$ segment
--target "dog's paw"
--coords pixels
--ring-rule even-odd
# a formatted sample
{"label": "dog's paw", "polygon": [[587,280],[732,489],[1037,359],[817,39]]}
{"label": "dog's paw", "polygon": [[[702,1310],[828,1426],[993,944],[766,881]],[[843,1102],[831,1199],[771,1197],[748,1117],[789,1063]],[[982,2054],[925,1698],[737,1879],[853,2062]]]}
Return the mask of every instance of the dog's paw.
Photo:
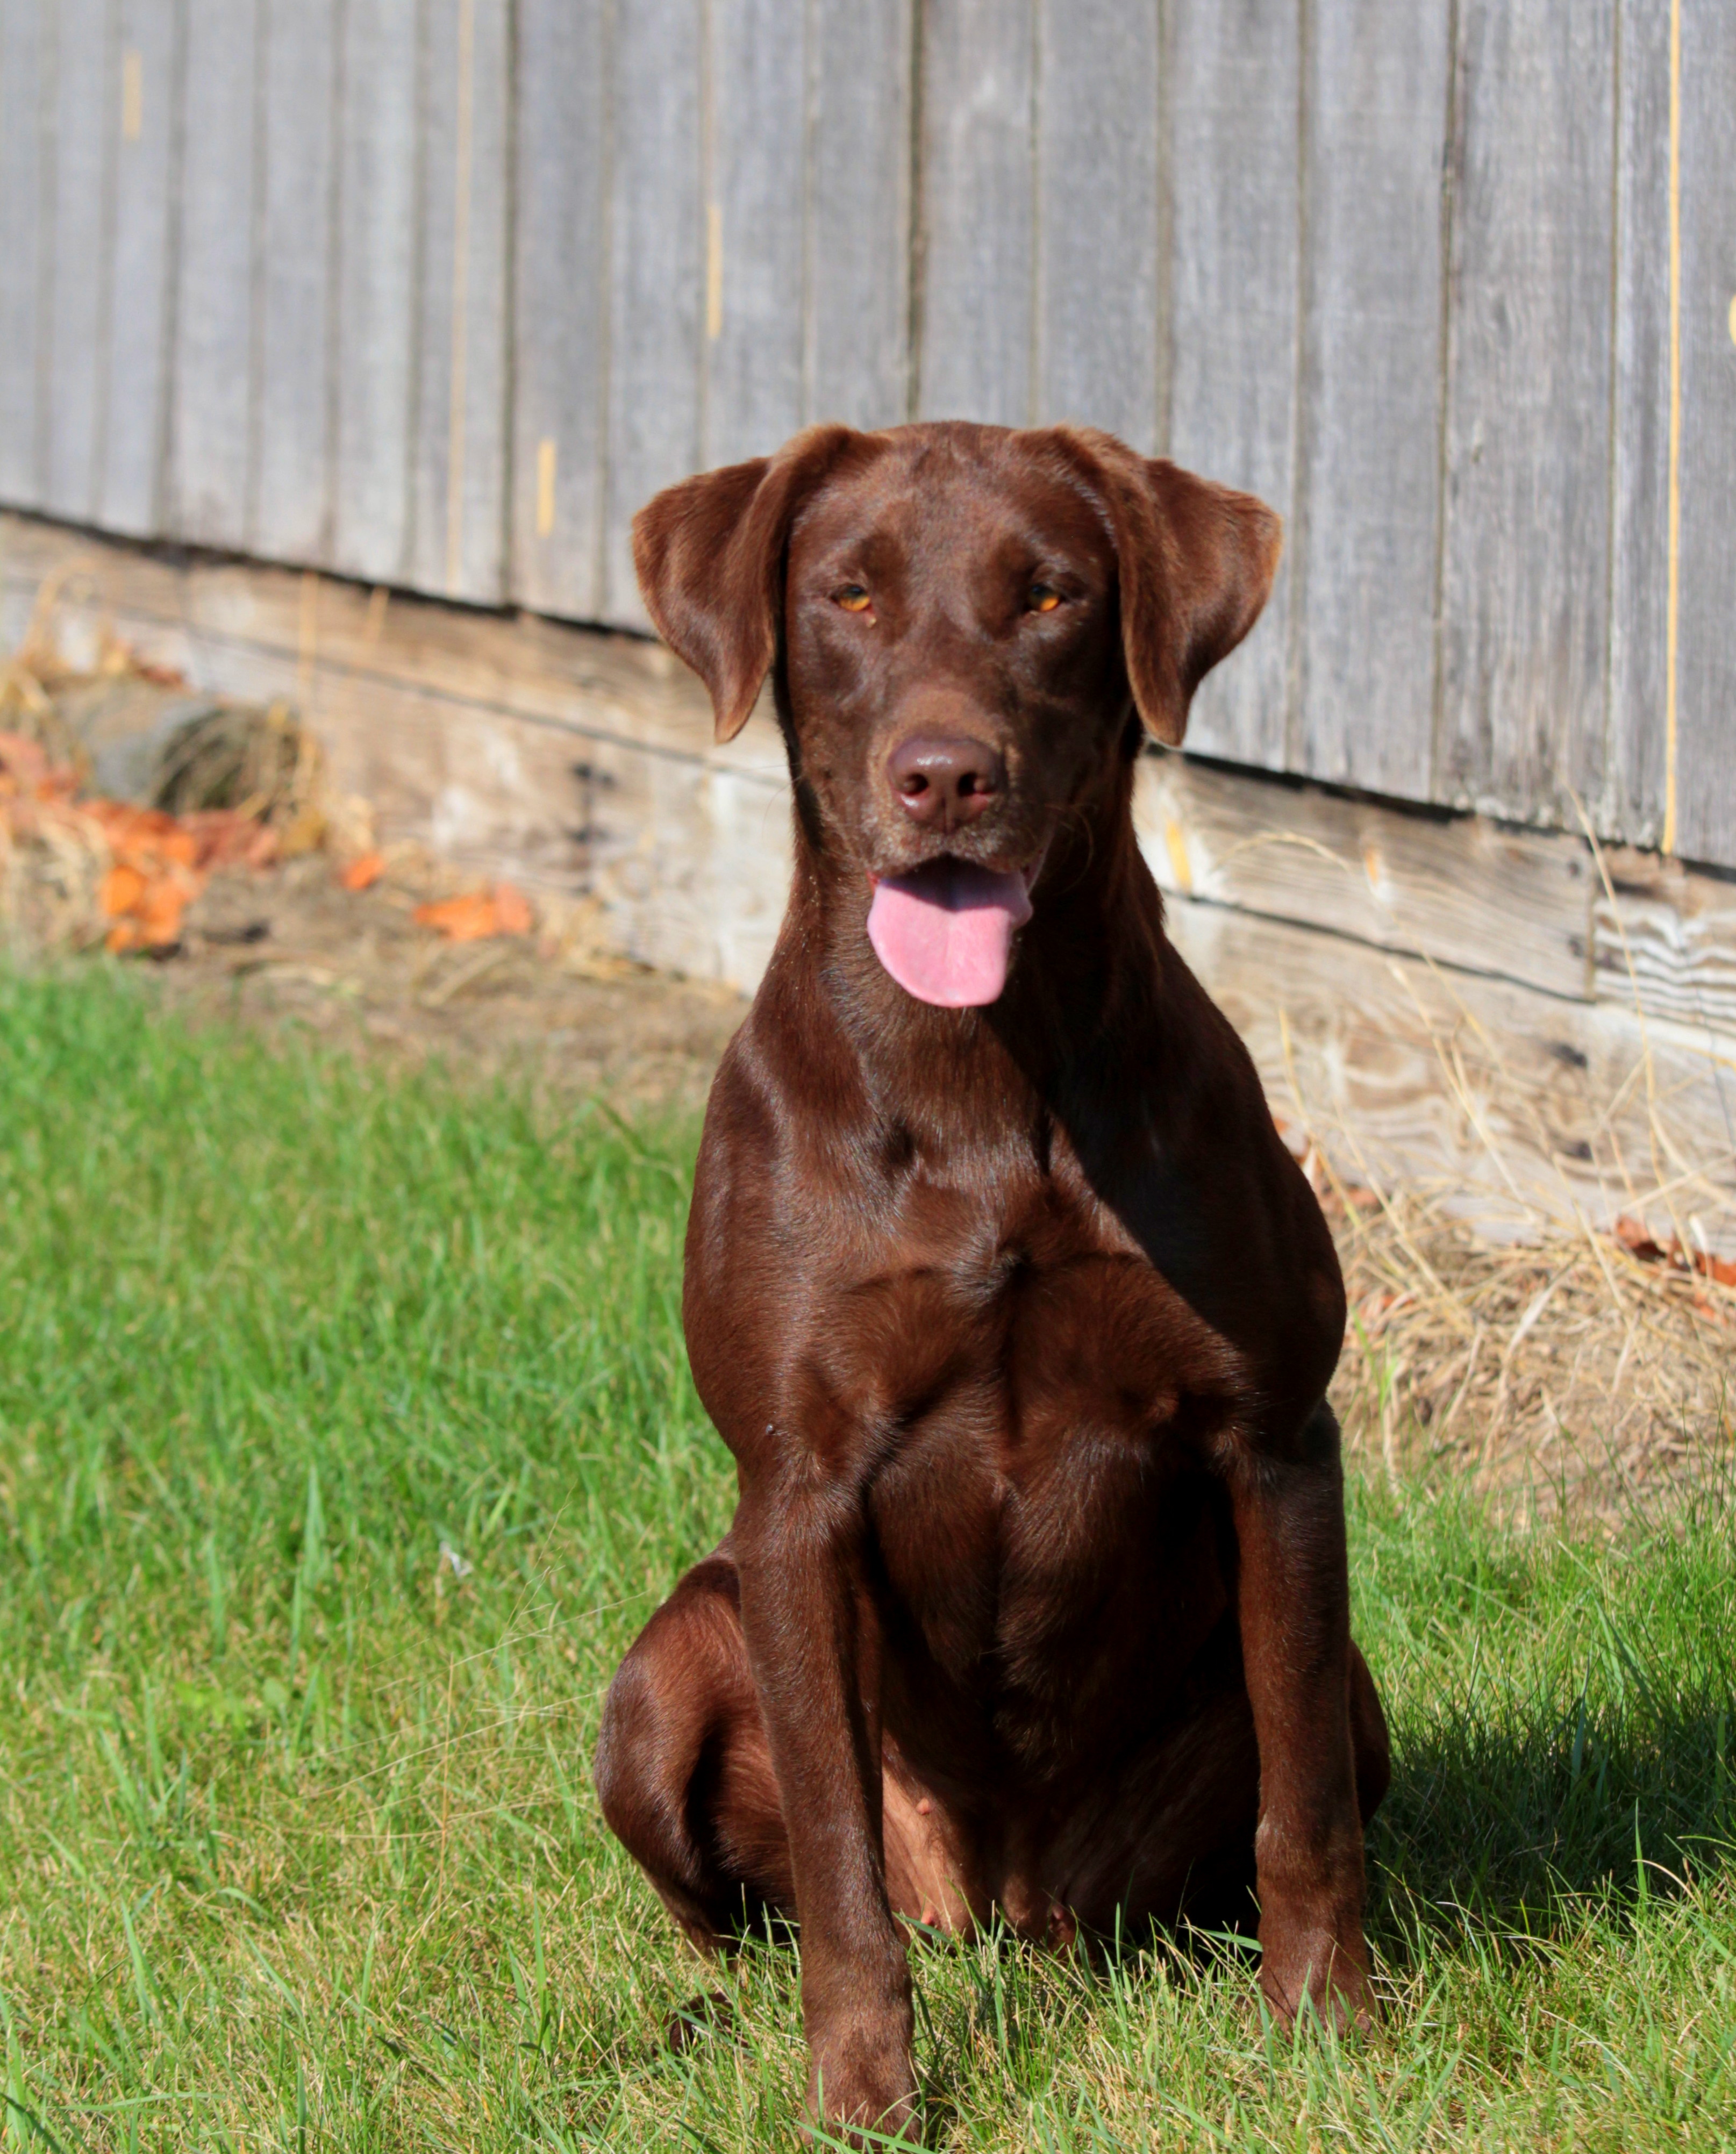
{"label": "dog's paw", "polygon": [[910,2029],[901,2024],[878,2033],[860,2027],[814,2046],[807,2097],[808,2116],[851,2146],[877,2148],[887,2144],[917,2145],[918,2112],[916,2083],[910,2054]]}
{"label": "dog's paw", "polygon": [[1269,1940],[1264,1937],[1259,1980],[1268,2005],[1280,2024],[1289,2028],[1310,2013],[1338,2033],[1371,2031],[1378,2012],[1370,1982],[1366,1950],[1360,1935],[1346,1939],[1321,1927],[1286,1932]]}

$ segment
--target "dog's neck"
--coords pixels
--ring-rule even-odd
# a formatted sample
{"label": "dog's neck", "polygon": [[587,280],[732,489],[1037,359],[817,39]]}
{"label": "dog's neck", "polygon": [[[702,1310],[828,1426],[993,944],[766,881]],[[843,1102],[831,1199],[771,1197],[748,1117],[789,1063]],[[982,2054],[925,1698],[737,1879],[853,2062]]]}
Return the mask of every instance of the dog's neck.
{"label": "dog's neck", "polygon": [[827,1012],[835,1046],[857,1065],[869,1095],[884,1112],[920,1124],[935,1117],[952,1125],[973,1102],[978,1123],[1028,1127],[1035,1111],[1058,1105],[1105,1040],[1148,1037],[1163,994],[1164,947],[1162,899],[1139,852],[1131,819],[1132,765],[1122,764],[1100,797],[1059,824],[1034,894],[1034,916],[1020,932],[1007,987],[997,1003],[980,1010],[936,1008],[910,996],[881,967],[865,932],[872,887],[859,860],[817,819],[810,800],[797,799],[793,891],[774,964],[783,986],[810,1013]]}

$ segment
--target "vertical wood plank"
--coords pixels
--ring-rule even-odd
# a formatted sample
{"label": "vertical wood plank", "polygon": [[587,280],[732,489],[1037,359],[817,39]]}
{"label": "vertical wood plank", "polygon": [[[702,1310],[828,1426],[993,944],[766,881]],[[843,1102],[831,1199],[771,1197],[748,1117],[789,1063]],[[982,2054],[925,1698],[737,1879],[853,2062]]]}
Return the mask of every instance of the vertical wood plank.
{"label": "vertical wood plank", "polygon": [[117,134],[111,299],[106,327],[105,423],[97,518],[107,529],[142,537],[161,530],[168,408],[172,315],[171,263],[181,129],[181,8],[176,0],[120,0],[119,84],[113,88],[109,123]]}
{"label": "vertical wood plank", "polygon": [[870,430],[899,423],[908,416],[911,319],[911,171],[914,16],[911,0],[886,0],[865,11],[856,0],[811,0],[804,416],[808,421],[834,420]]}
{"label": "vertical wood plank", "polygon": [[702,459],[701,345],[704,329],[705,266],[700,16],[696,0],[617,0],[613,47],[615,151],[611,181],[609,436],[605,583],[605,617],[620,625],[647,625],[631,565],[631,518],[654,492],[697,467]]}
{"label": "vertical wood plank", "polygon": [[1030,8],[1003,0],[928,0],[923,9],[920,347],[917,358],[919,414],[1024,426],[1032,420],[1036,387],[1033,372],[1034,192],[1034,22]]}
{"label": "vertical wood plank", "polygon": [[426,0],[421,175],[424,266],[421,289],[411,581],[424,590],[492,604],[504,595],[508,224],[509,11],[507,0]]}
{"label": "vertical wood plank", "polygon": [[1296,708],[1289,762],[1315,776],[1382,793],[1405,794],[1429,768],[1433,724],[1441,403],[1441,178],[1448,111],[1449,0],[1341,0],[1312,11],[1305,56],[1299,472],[1290,540]]}
{"label": "vertical wood plank", "polygon": [[1687,856],[1736,868],[1736,551],[1730,532],[1736,496],[1736,184],[1733,184],[1733,114],[1736,114],[1736,20],[1728,7],[1684,1],[1682,7],[1680,202],[1681,208],[1680,340],[1682,414],[1677,683],[1677,846]]}
{"label": "vertical wood plank", "polygon": [[1647,0],[1618,0],[1615,307],[1608,760],[1601,800],[1589,804],[1605,833],[1640,844],[1656,844],[1662,835],[1666,778],[1666,667],[1668,531],[1670,92],[1669,8]]}
{"label": "vertical wood plank", "polygon": [[112,237],[113,162],[120,115],[110,0],[57,0],[53,16],[56,40],[51,293],[49,323],[48,453],[43,503],[51,513],[74,521],[89,521],[101,491],[100,464]]}
{"label": "vertical wood plank", "polygon": [[47,132],[43,109],[52,88],[52,52],[45,50],[42,0],[0,0],[0,498],[21,508],[38,506],[43,475],[39,457],[38,366],[43,271],[48,260],[43,181]]}
{"label": "vertical wood plank", "polygon": [[1519,818],[1575,821],[1570,793],[1595,799],[1604,773],[1610,562],[1614,0],[1577,0],[1572,7],[1535,8],[1518,0],[1461,0],[1456,195],[1450,282],[1441,702],[1434,782],[1437,799]]}
{"label": "vertical wood plank", "polygon": [[256,431],[251,548],[269,559],[317,564],[326,559],[330,539],[329,489],[337,23],[336,0],[273,0],[266,28],[264,192],[260,265],[260,390]]}
{"label": "vertical wood plank", "polygon": [[337,365],[337,436],[334,482],[332,564],[342,571],[376,582],[405,581],[410,557],[411,445],[415,431],[415,339],[420,263],[417,247],[419,8],[416,0],[346,0],[342,48],[339,127],[340,181]]}
{"label": "vertical wood plank", "polygon": [[605,288],[610,8],[605,0],[518,0],[513,484],[513,595],[534,610],[578,618],[601,618],[600,552],[606,359]]}
{"label": "vertical wood plank", "polygon": [[1036,416],[1045,421],[1072,420],[1105,427],[1149,455],[1157,447],[1158,169],[1158,10],[1156,0],[1038,0]]}
{"label": "vertical wood plank", "polygon": [[704,405],[701,462],[708,466],[733,462],[774,450],[801,424],[803,405],[803,303],[807,84],[804,0],[711,0]]}
{"label": "vertical wood plank", "polygon": [[197,543],[239,549],[245,544],[255,353],[253,292],[258,0],[187,0],[181,222],[170,442],[169,514],[175,535]]}
{"label": "vertical wood plank", "polygon": [[[1170,308],[1168,453],[1202,475],[1253,491],[1289,519],[1296,504],[1299,47],[1295,0],[1175,0],[1168,22],[1168,168],[1172,235],[1172,287]],[[1288,547],[1264,617],[1228,666],[1208,678],[1194,705],[1187,743],[1204,753],[1275,768],[1285,763],[1289,688],[1288,641],[1293,558]]]}

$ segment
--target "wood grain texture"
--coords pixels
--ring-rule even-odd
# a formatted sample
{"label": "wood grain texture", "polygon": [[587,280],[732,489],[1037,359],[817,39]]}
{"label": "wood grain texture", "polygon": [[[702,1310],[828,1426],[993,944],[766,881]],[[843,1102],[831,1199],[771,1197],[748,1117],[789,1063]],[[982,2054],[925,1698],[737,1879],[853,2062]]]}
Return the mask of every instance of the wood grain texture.
{"label": "wood grain texture", "polygon": [[[134,536],[151,535],[163,528],[163,491],[169,406],[173,297],[171,274],[178,229],[182,134],[181,8],[170,0],[122,0],[118,15],[121,85],[110,120],[117,134],[110,299],[108,311],[105,434],[100,464],[101,492],[92,518],[106,528]],[[136,74],[136,111],[126,111],[129,67]]]}
{"label": "wood grain texture", "polygon": [[631,517],[656,491],[698,468],[702,462],[701,350],[705,324],[706,206],[701,56],[694,0],[634,0],[616,11],[610,102],[614,133],[610,234],[610,350],[603,617],[619,625],[647,625],[631,562]]}
{"label": "wood grain texture", "polygon": [[167,509],[174,536],[198,544],[238,549],[246,543],[257,355],[254,281],[260,71],[258,0],[186,0],[181,200],[170,427]]}
{"label": "wood grain texture", "polygon": [[1410,794],[1429,763],[1433,726],[1439,494],[1442,170],[1448,105],[1450,0],[1342,0],[1310,11],[1305,84],[1300,472],[1292,533],[1296,711],[1288,763],[1321,778],[1396,796]]}
{"label": "wood grain texture", "polygon": [[[1168,19],[1169,191],[1173,239],[1170,315],[1168,454],[1204,476],[1253,491],[1288,518],[1296,496],[1299,193],[1299,57],[1298,9],[1286,0],[1177,0]],[[1289,692],[1288,651],[1291,564],[1286,554],[1264,616],[1243,651],[1206,683],[1193,707],[1189,742],[1202,753],[1276,768],[1285,761]]]}
{"label": "wood grain texture", "polygon": [[39,349],[43,334],[43,277],[49,258],[44,228],[44,152],[49,146],[43,107],[54,82],[52,45],[45,52],[41,0],[0,0],[0,498],[19,506],[39,506],[43,486]]}
{"label": "wood grain texture", "polygon": [[1666,1173],[1685,1173],[1672,1195],[1677,1212],[1696,1212],[1712,1231],[1736,1218],[1736,1157],[1721,1089],[1736,1085],[1736,1039],[1647,1020],[1614,1005],[1563,1002],[1508,982],[1412,962],[1301,926],[1184,901],[1169,906],[1171,938],[1249,1047],[1275,1113],[1317,1142],[1347,1179],[1437,1196],[1448,1210],[1502,1238],[1531,1238],[1544,1218],[1571,1233],[1644,1211],[1655,1175],[1644,1067],[1649,1054],[1660,1107]]}
{"label": "wood grain texture", "polygon": [[339,110],[340,178],[336,429],[331,563],[341,571],[375,581],[403,581],[411,553],[411,459],[417,422],[416,347],[420,267],[417,220],[421,194],[417,143],[420,10],[415,0],[345,0]]}
{"label": "wood grain texture", "polygon": [[[1677,860],[1618,846],[1604,855],[1610,888],[1597,885],[1593,910],[1593,967],[1597,998],[1698,1029],[1736,1037],[1736,883],[1693,873]],[[1728,1087],[1736,1121],[1736,1080]]]}
{"label": "wood grain texture", "polygon": [[1439,800],[1498,813],[1570,823],[1572,794],[1595,799],[1603,782],[1609,612],[1615,0],[1541,8],[1515,0],[1461,0],[1448,386],[1442,697],[1433,782]]}
{"label": "wood grain texture", "polygon": [[1157,350],[1160,262],[1158,198],[1158,7],[1117,0],[1039,0],[1035,233],[1036,343],[1034,415],[1043,421],[1071,420],[1105,427],[1148,455],[1158,447]]}
{"label": "wood grain texture", "polygon": [[1736,867],[1736,543],[1733,543],[1733,505],[1736,505],[1736,189],[1730,173],[1736,139],[1736,18],[1727,6],[1685,4],[1682,14],[1681,486],[1677,703],[1677,850],[1689,857]]}
{"label": "wood grain texture", "polygon": [[710,0],[707,135],[710,151],[707,207],[707,301],[701,462],[709,467],[768,453],[798,429],[803,419],[804,299],[808,124],[805,0]]}
{"label": "wood grain texture", "polygon": [[277,0],[266,21],[264,187],[260,287],[260,395],[256,421],[251,549],[273,559],[323,564],[329,554],[333,330],[334,326],[338,0]]}
{"label": "wood grain texture", "polygon": [[606,271],[610,118],[605,103],[613,12],[607,0],[518,0],[513,353],[513,533],[512,595],[521,603],[557,615],[602,618],[601,552],[607,355]]}
{"label": "wood grain texture", "polygon": [[421,126],[422,253],[411,549],[407,580],[421,590],[482,603],[498,603],[505,594],[508,323],[510,48],[508,0],[425,0],[423,101]]}
{"label": "wood grain texture", "polygon": [[809,96],[803,367],[804,421],[836,420],[868,430],[896,424],[910,416],[913,0],[886,0],[865,11],[854,0],[811,0],[809,15]]}
{"label": "wood grain texture", "polygon": [[915,356],[919,416],[1025,426],[1033,420],[1037,386],[1033,370],[1034,314],[1035,24],[1031,8],[1003,0],[925,0],[922,13],[919,348]]}
{"label": "wood grain texture", "polygon": [[1515,830],[1476,818],[1442,821],[1297,785],[1253,779],[1172,754],[1147,753],[1136,773],[1136,819],[1143,849],[1166,893],[1342,934],[1384,949],[1513,980],[1565,999],[1590,1000],[1594,985],[1587,953],[1596,871],[1585,842],[1565,835]]}
{"label": "wood grain texture", "polygon": [[1669,361],[1669,8],[1642,0],[1620,0],[1616,25],[1619,48],[1616,193],[1616,279],[1608,754],[1601,795],[1590,807],[1602,831],[1656,844],[1662,833],[1666,773],[1666,666],[1668,522]]}
{"label": "wood grain texture", "polygon": [[83,522],[93,518],[102,491],[101,455],[105,430],[109,311],[111,295],[115,152],[120,133],[119,62],[110,0],[59,0],[50,13],[55,41],[50,297],[48,320],[48,427],[43,506],[57,515]]}

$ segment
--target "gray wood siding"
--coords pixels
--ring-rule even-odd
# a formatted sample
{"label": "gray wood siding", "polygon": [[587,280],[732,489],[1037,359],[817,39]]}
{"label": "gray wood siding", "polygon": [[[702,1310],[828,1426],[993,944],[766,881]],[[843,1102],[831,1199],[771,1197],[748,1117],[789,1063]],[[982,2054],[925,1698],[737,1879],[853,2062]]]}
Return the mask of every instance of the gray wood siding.
{"label": "gray wood siding", "polygon": [[1736,550],[1728,508],[1736,492],[1736,12],[1713,0],[0,0],[0,502],[130,535],[177,539],[468,600],[643,629],[628,548],[631,514],[654,489],[694,467],[761,453],[815,419],[876,426],[922,416],[1093,423],[1266,496],[1287,519],[1287,551],[1267,617],[1196,706],[1196,751],[1417,802],[1603,834],[1736,867]]}

